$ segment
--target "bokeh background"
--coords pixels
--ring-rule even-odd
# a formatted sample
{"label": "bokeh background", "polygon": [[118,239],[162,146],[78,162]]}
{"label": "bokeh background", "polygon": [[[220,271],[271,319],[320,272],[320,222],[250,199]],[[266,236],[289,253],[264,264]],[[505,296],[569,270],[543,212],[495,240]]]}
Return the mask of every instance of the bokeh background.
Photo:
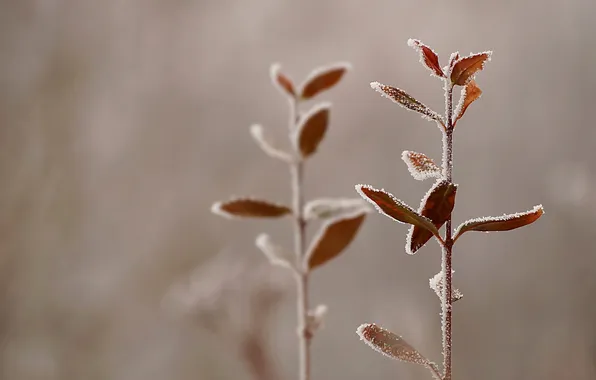
{"label": "bokeh background", "polygon": [[[455,220],[526,210],[541,202],[548,212],[538,223],[517,231],[490,235],[469,233],[459,243],[454,258],[456,285],[465,294],[454,310],[454,362],[456,379],[596,379],[596,253],[593,246],[596,205],[593,194],[596,172],[594,104],[596,83],[595,2],[590,0],[455,1],[261,0],[144,0],[10,0],[0,2],[0,292],[1,378],[9,380],[152,379],[249,379],[252,375],[233,339],[223,338],[169,300],[172,287],[200,273],[211,275],[190,288],[193,292],[218,296],[217,281],[244,278],[226,266],[195,272],[223,252],[230,261],[265,262],[254,244],[255,235],[267,230],[278,242],[291,247],[290,221],[228,221],[209,213],[212,202],[235,195],[257,195],[281,202],[290,201],[288,168],[263,154],[249,136],[249,125],[257,121],[282,142],[287,129],[287,104],[269,80],[269,65],[277,61],[298,83],[316,66],[348,60],[354,68],[337,87],[316,99],[332,101],[332,125],[318,155],[307,163],[306,197],[333,196],[354,197],[357,182],[385,188],[415,206],[431,183],[413,181],[399,157],[406,148],[440,158],[440,133],[434,125],[378,96],[367,84],[374,80],[404,88],[431,107],[443,110],[441,83],[429,76],[405,41],[413,36],[434,47],[445,63],[452,51],[467,53],[494,49],[493,59],[476,79],[484,93],[456,128],[454,177],[459,186]],[[431,242],[412,258],[403,252],[407,227],[371,213],[354,243],[341,257],[312,274],[312,301],[330,307],[325,326],[314,341],[314,379],[427,379],[426,370],[381,357],[359,341],[354,331],[362,322],[375,322],[401,334],[433,360],[440,361],[439,304],[427,281],[441,268],[437,246]],[[266,352],[281,380],[296,378],[294,293],[290,282],[263,329]],[[241,322],[243,310],[231,312]]]}

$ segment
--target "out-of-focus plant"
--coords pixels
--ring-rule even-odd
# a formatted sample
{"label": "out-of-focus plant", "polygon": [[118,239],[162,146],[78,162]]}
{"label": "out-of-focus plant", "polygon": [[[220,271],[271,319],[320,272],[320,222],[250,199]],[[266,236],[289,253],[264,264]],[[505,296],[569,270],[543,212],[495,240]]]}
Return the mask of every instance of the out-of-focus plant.
{"label": "out-of-focus plant", "polygon": [[[533,223],[545,212],[540,204],[529,211],[495,217],[484,217],[468,220],[452,230],[452,215],[458,186],[453,181],[453,142],[455,127],[470,105],[481,96],[482,92],[474,80],[475,76],[491,58],[492,52],[488,51],[461,57],[457,52],[452,54],[447,65],[441,68],[437,54],[430,48],[417,40],[410,39],[407,44],[418,51],[422,63],[433,75],[444,82],[445,116],[440,115],[403,90],[376,82],[371,83],[371,87],[404,108],[419,113],[423,118],[436,123],[442,133],[443,143],[442,168],[425,154],[408,151],[402,152],[402,158],[414,178],[418,180],[433,178],[435,182],[423,198],[417,211],[387,192],[367,185],[357,185],[356,189],[362,197],[373,204],[379,212],[398,222],[411,225],[406,240],[406,252],[412,256],[434,236],[442,249],[441,271],[429,280],[429,284],[441,300],[442,318],[442,340],[443,370],[420,353],[401,337],[375,324],[362,324],[357,331],[358,335],[374,349],[392,358],[426,366],[436,380],[452,380],[452,304],[462,298],[462,293],[453,287],[452,257],[454,244],[465,233],[471,231],[491,232],[512,230]],[[459,103],[454,107],[453,92],[456,85],[462,88]],[[443,235],[439,232],[444,224],[446,229]]]}
{"label": "out-of-focus plant", "polygon": [[[297,305],[299,348],[299,380],[310,380],[311,357],[310,350],[312,338],[321,325],[327,309],[325,305],[310,308],[308,283],[311,272],[341,254],[355,237],[367,214],[372,210],[368,204],[361,199],[330,198],[320,199],[305,202],[303,188],[304,167],[306,163],[317,151],[327,131],[330,118],[330,103],[323,103],[316,105],[307,112],[300,113],[298,107],[303,102],[311,99],[336,85],[350,67],[346,64],[335,64],[314,70],[299,87],[295,86],[292,80],[280,71],[280,65],[274,64],[270,70],[272,82],[288,100],[289,108],[289,129],[288,133],[293,150],[285,151],[275,146],[267,136],[261,125],[252,125],[251,133],[256,142],[270,157],[282,160],[287,163],[291,174],[291,206],[260,199],[244,197],[216,203],[211,207],[214,213],[230,218],[279,218],[287,216],[292,217],[294,236],[294,260],[290,259],[286,249],[275,243],[269,235],[263,233],[257,237],[256,244],[263,252],[271,264],[286,268],[295,276],[297,288]],[[320,229],[307,248],[307,223],[318,221],[322,222]]]}

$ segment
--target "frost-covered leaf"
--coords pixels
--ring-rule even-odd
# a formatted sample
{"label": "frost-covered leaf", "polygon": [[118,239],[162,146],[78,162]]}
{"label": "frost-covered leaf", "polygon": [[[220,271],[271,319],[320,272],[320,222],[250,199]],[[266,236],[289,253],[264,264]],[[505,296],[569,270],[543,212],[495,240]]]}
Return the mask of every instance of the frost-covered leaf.
{"label": "frost-covered leaf", "polygon": [[531,210],[524,212],[493,217],[484,217],[471,219],[461,224],[454,232],[454,240],[456,240],[464,233],[468,231],[494,232],[511,230],[531,224],[541,217],[544,213],[543,205],[537,205]]}
{"label": "frost-covered leaf", "polygon": [[260,234],[257,238],[255,242],[256,246],[261,250],[272,265],[283,267],[290,269],[295,270],[294,266],[292,265],[286,257],[289,256],[285,250],[280,246],[274,243],[271,238],[268,234]]}
{"label": "frost-covered leaf", "polygon": [[325,219],[334,218],[343,215],[357,212],[358,211],[371,211],[371,208],[367,202],[360,198],[322,198],[310,201],[305,205],[304,212],[304,217],[306,220],[319,219]]}
{"label": "frost-covered leaf", "polygon": [[328,307],[322,304],[317,306],[314,310],[309,310],[307,314],[307,325],[308,329],[311,333],[319,330],[324,327],[324,319],[328,311]]}
{"label": "frost-covered leaf", "polygon": [[[429,285],[432,290],[436,293],[439,298],[442,298],[442,294],[444,287],[444,276],[442,270],[429,280]],[[458,289],[452,288],[452,302],[455,302],[463,298],[463,294]]]}
{"label": "frost-covered leaf", "polygon": [[441,168],[430,158],[424,154],[411,151],[404,151],[402,154],[402,159],[406,164],[411,175],[417,180],[424,180],[430,178],[441,178],[442,176]]}
{"label": "frost-covered leaf", "polygon": [[264,128],[260,125],[255,124],[251,126],[250,131],[252,136],[262,150],[271,157],[279,159],[289,163],[293,161],[293,156],[289,153],[282,150],[276,147],[272,141],[265,136]]}
{"label": "frost-covered leaf", "polygon": [[454,125],[464,114],[469,105],[476,100],[479,99],[482,93],[481,89],[477,86],[475,81],[471,80],[462,88],[461,93],[460,100],[455,110],[454,115],[456,115],[454,122]]}
{"label": "frost-covered leaf", "polygon": [[372,88],[387,98],[407,109],[420,113],[425,119],[437,122],[444,125],[442,117],[437,113],[426,106],[404,91],[400,89],[382,84],[378,82],[371,82],[371,88]]}
{"label": "frost-covered leaf", "polygon": [[[418,213],[432,221],[436,229],[440,229],[449,217],[454,207],[457,185],[448,182],[444,180],[438,180],[426,194],[421,203]],[[433,235],[427,230],[413,225],[408,232],[406,248],[406,252],[412,255],[427,242]]]}
{"label": "frost-covered leaf", "polygon": [[241,217],[281,217],[292,213],[292,211],[289,207],[273,203],[268,201],[249,198],[239,198],[224,202],[218,202],[213,204],[211,210],[214,213],[228,218]]}
{"label": "frost-covered leaf", "polygon": [[442,78],[446,77],[441,68],[437,54],[429,47],[425,45],[420,41],[415,39],[408,39],[408,46],[412,47],[418,51],[420,55],[420,62],[436,76]]}
{"label": "frost-covered leaf", "polygon": [[349,245],[356,235],[366,216],[366,212],[359,212],[354,214],[330,220],[324,224],[318,234],[313,240],[305,258],[307,266],[310,270],[324,264],[337,256]]}
{"label": "frost-covered leaf", "polygon": [[390,358],[426,366],[430,365],[430,361],[421,354],[413,347],[401,337],[375,324],[363,324],[357,329],[357,333],[363,341],[376,351]]}
{"label": "frost-covered leaf", "polygon": [[317,69],[312,72],[301,86],[300,95],[302,99],[309,99],[322,92],[329,89],[337,84],[343,76],[352,66],[347,63],[338,63]]}
{"label": "frost-covered leaf", "polygon": [[492,53],[491,51],[481,53],[473,54],[464,58],[460,58],[455,62],[451,71],[451,83],[462,86],[466,85],[474,76],[479,70],[482,70],[486,62],[490,60]]}
{"label": "frost-covered leaf", "polygon": [[293,82],[289,77],[281,73],[281,64],[276,63],[271,66],[270,71],[271,80],[276,87],[284,94],[293,97],[296,95]]}
{"label": "frost-covered leaf", "polygon": [[330,103],[323,103],[318,105],[300,118],[297,128],[294,130],[293,141],[297,151],[300,152],[303,157],[307,157],[315,153],[319,144],[322,140],[328,127],[329,119]]}
{"label": "frost-covered leaf", "polygon": [[373,204],[378,211],[394,220],[402,223],[409,224],[428,230],[431,234],[439,237],[439,233],[437,229],[434,225],[431,220],[421,215],[406,204],[395,197],[391,194],[383,190],[376,189],[370,186],[369,185],[356,185],[356,189],[363,198]]}

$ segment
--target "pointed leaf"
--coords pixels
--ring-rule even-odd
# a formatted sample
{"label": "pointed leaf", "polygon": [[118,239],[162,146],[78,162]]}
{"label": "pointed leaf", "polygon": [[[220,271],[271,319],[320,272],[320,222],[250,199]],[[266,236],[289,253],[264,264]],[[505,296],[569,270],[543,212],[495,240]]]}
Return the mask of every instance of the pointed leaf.
{"label": "pointed leaf", "polygon": [[271,157],[276,158],[289,163],[293,162],[293,156],[289,153],[282,150],[276,147],[272,141],[265,136],[264,128],[260,125],[255,124],[251,126],[250,131],[252,136],[262,150]]}
{"label": "pointed leaf", "polygon": [[338,63],[317,69],[312,72],[301,86],[300,94],[302,99],[309,99],[322,92],[329,89],[337,84],[343,76],[351,67],[348,63]]}
{"label": "pointed leaf", "polygon": [[291,209],[285,206],[269,202],[269,201],[246,198],[239,198],[224,202],[218,202],[212,205],[211,211],[216,214],[229,218],[240,217],[281,217],[292,213]]}
{"label": "pointed leaf", "polygon": [[378,82],[371,82],[371,88],[372,88],[387,98],[407,109],[420,113],[424,119],[437,121],[444,126],[443,118],[440,115],[423,104],[404,91],[400,89],[382,84]]}
{"label": "pointed leaf", "polygon": [[431,71],[431,73],[438,77],[444,78],[445,76],[441,68],[437,54],[429,47],[423,44],[420,40],[410,39],[408,41],[408,46],[412,47],[418,51],[420,55],[420,61],[425,67]]}
{"label": "pointed leaf", "polygon": [[378,211],[396,221],[407,224],[411,224],[430,231],[431,235],[434,235],[440,238],[439,232],[430,219],[423,216],[401,201],[396,198],[391,194],[383,190],[379,190],[367,185],[356,185],[356,189],[363,198],[373,204]]}
{"label": "pointed leaf", "polygon": [[366,212],[372,211],[371,208],[367,202],[360,198],[323,198],[310,201],[304,206],[304,217],[306,220],[319,219],[328,219],[351,213],[354,213],[359,211]]}
{"label": "pointed leaf", "polygon": [[424,180],[430,178],[441,178],[442,176],[441,168],[430,158],[424,154],[411,151],[404,151],[402,154],[402,159],[406,164],[411,175],[417,180]]}
{"label": "pointed leaf", "polygon": [[272,65],[270,69],[270,73],[271,79],[274,85],[284,94],[293,97],[296,95],[293,82],[289,77],[280,72],[281,65],[277,63]]}
{"label": "pointed leaf", "polygon": [[286,258],[288,255],[282,247],[273,243],[271,237],[267,234],[260,234],[257,238],[255,242],[256,246],[261,250],[272,265],[283,267],[288,269],[295,270],[295,267]]}
{"label": "pointed leaf", "polygon": [[461,224],[456,230],[454,234],[454,241],[458,239],[462,234],[468,231],[494,232],[511,230],[531,224],[541,217],[544,213],[543,205],[537,205],[531,210],[524,212],[494,217],[486,217],[471,219]]}
{"label": "pointed leaf", "polygon": [[329,115],[330,103],[322,103],[314,108],[305,115],[301,117],[297,127],[294,131],[293,140],[297,151],[299,151],[303,157],[307,157],[315,153],[326,132],[329,121]]}
{"label": "pointed leaf", "polygon": [[461,58],[456,61],[451,72],[451,83],[462,86],[466,85],[474,76],[479,70],[482,70],[486,62],[490,60],[492,54],[491,50],[483,53],[474,54],[467,57]]}
{"label": "pointed leaf", "polygon": [[455,113],[456,117],[454,121],[454,125],[464,114],[469,105],[476,100],[479,99],[482,93],[481,89],[477,86],[475,81],[471,80],[466,86],[462,88],[460,100],[456,108]]}
{"label": "pointed leaf", "polygon": [[363,324],[357,329],[357,333],[363,341],[376,351],[390,358],[426,366],[431,362],[421,354],[405,340],[401,337],[375,324]]}
{"label": "pointed leaf", "polygon": [[[428,192],[423,199],[420,206],[419,214],[431,220],[436,229],[440,229],[449,217],[454,207],[457,185],[448,182],[444,180],[438,180]],[[425,245],[432,236],[430,232],[417,226],[412,226],[409,231],[407,239],[406,250],[408,254],[413,255],[420,248]]]}
{"label": "pointed leaf", "polygon": [[356,235],[366,216],[366,212],[360,212],[346,217],[333,219],[323,225],[317,237],[313,241],[305,257],[307,261],[308,269],[312,269],[326,263],[337,256],[349,245]]}
{"label": "pointed leaf", "polygon": [[[442,270],[441,272],[437,273],[434,277],[429,280],[429,285],[432,290],[434,290],[437,295],[441,300],[444,287],[444,278]],[[463,298],[463,294],[458,289],[452,288],[452,303],[457,301]]]}

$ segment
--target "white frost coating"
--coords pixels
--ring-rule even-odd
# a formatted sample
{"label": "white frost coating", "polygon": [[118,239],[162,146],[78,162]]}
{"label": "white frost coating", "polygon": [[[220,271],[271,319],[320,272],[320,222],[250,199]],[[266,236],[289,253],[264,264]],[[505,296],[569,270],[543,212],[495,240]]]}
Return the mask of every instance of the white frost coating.
{"label": "white frost coating", "polygon": [[[459,237],[461,230],[471,225],[479,225],[484,223],[493,222],[500,222],[512,220],[536,213],[540,211],[542,216],[545,213],[542,204],[540,204],[533,207],[533,209],[524,212],[520,212],[511,214],[504,214],[500,216],[492,216],[482,217],[470,219],[459,225],[454,232],[455,238]],[[482,232],[491,232],[489,231],[479,231]]]}
{"label": "white frost coating", "polygon": [[[277,63],[273,63],[270,68],[270,78],[273,84],[283,95],[292,97],[292,95],[287,92],[289,91],[285,89],[280,83],[277,78],[280,72],[281,68],[281,64]],[[284,75],[287,79],[291,82],[290,78]]]}
{"label": "white frost coating", "polygon": [[459,52],[453,52],[450,56],[449,62],[447,66],[443,67],[443,70],[446,76],[446,77],[450,77],[451,73],[451,70],[456,61],[456,58],[459,54]]}
{"label": "white frost coating", "polygon": [[265,135],[264,129],[261,125],[255,124],[250,127],[250,132],[253,138],[257,143],[262,150],[271,157],[276,158],[289,163],[292,163],[294,160],[293,156],[289,153],[275,147],[274,143],[271,142]]}
{"label": "white frost coating", "polygon": [[346,72],[350,71],[352,69],[352,65],[347,62],[336,62],[329,65],[320,67],[312,71],[302,83],[299,87],[298,94],[302,94],[304,89],[306,85],[316,78],[323,75],[327,74],[329,72],[337,70],[342,69]]}
{"label": "white frost coating", "polygon": [[[444,285],[444,280],[445,276],[442,270],[429,280],[429,284],[430,288],[434,291],[441,300]],[[452,303],[459,300],[464,297],[459,289],[452,288]],[[455,272],[452,270],[452,274]]]}
{"label": "white frost coating", "polygon": [[300,116],[297,126],[293,129],[291,139],[295,149],[299,152],[300,150],[300,137],[304,128],[311,117],[316,114],[322,111],[329,112],[331,107],[331,103],[327,102],[323,102],[316,105],[310,110],[306,113]]}
{"label": "white frost coating", "polygon": [[320,304],[313,310],[308,310],[307,321],[308,327],[311,332],[316,332],[324,327],[324,319],[328,312],[328,308],[325,304]]}
{"label": "white frost coating", "polygon": [[217,215],[224,217],[228,219],[240,219],[240,218],[229,213],[223,210],[223,208],[224,202],[215,202],[211,207],[211,212]]}
{"label": "white frost coating", "polygon": [[304,216],[306,220],[321,219],[325,219],[337,217],[343,214],[352,213],[358,211],[369,212],[373,210],[365,200],[358,198],[322,198],[310,201],[305,205],[304,212]]}
{"label": "white frost coating", "polygon": [[462,86],[462,88],[460,94],[460,98],[457,105],[453,111],[452,120],[453,124],[458,119],[462,110],[463,106],[465,102],[465,99],[467,95],[467,90],[468,86],[466,85],[467,86]]}
{"label": "white frost coating", "polygon": [[282,247],[273,243],[271,237],[267,234],[260,234],[256,239],[255,243],[257,247],[261,250],[272,265],[274,265],[290,269],[295,270],[294,266],[286,259],[282,257],[287,255]]}
{"label": "white frost coating", "polygon": [[430,71],[430,75],[439,78],[444,78],[435,72],[435,69],[431,67],[426,63],[424,51],[423,51],[422,47],[429,49],[436,57],[438,62],[438,56],[436,52],[431,48],[423,43],[419,40],[413,39],[408,39],[407,43],[409,47],[414,48],[419,54],[419,59],[420,63]]}
{"label": "white frost coating", "polygon": [[[434,162],[433,160],[429,158],[425,155],[420,153],[409,151],[403,151],[401,156],[413,178],[417,180],[424,180],[430,178],[441,178],[442,175],[441,170]],[[418,159],[416,164],[413,159]]]}
{"label": "white frost coating", "polygon": [[[393,217],[385,213],[380,206],[379,206],[364,193],[361,189],[364,188],[368,188],[372,190],[379,191],[379,190],[367,185],[361,184],[357,184],[355,188],[362,198],[374,206],[377,211],[382,214],[400,223],[404,224],[408,224]],[[414,212],[417,212],[402,201],[398,199],[388,192],[381,188],[380,191],[386,193],[394,202]]]}

